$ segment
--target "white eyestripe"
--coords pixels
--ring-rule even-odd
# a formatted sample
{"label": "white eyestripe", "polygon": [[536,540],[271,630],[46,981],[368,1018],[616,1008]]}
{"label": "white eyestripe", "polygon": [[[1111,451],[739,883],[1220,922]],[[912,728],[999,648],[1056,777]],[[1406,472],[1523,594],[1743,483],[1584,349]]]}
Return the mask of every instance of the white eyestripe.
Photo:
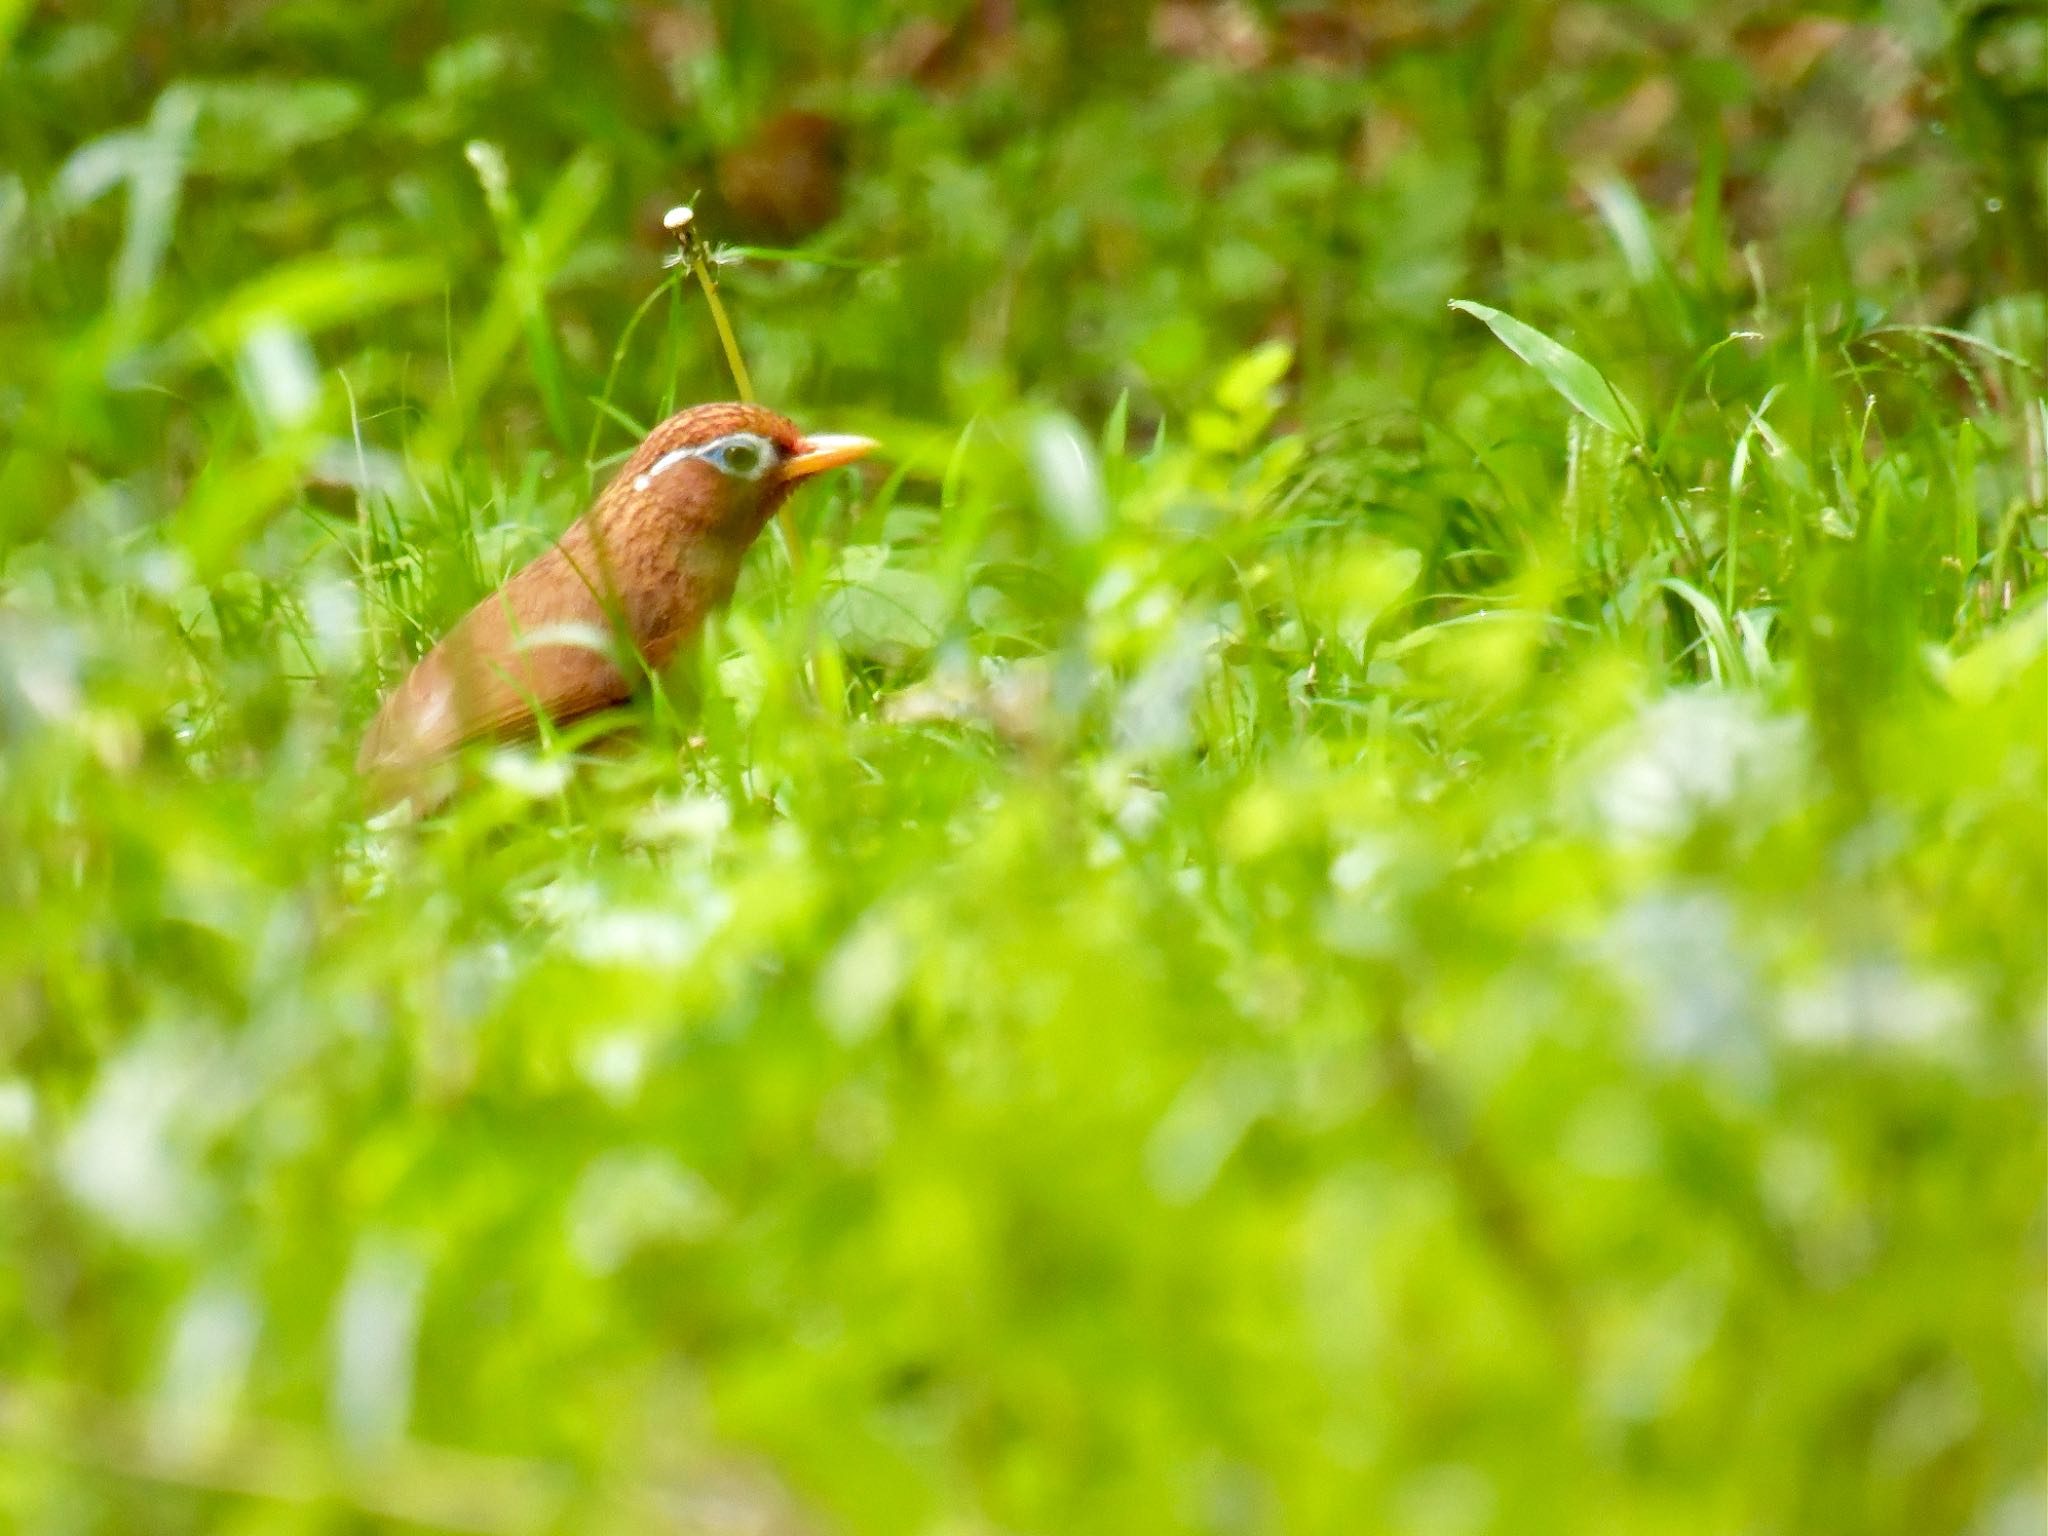
{"label": "white eyestripe", "polygon": [[[754,433],[738,432],[725,435],[694,447],[678,449],[663,455],[645,472],[634,478],[635,491],[645,491],[654,479],[678,463],[690,459],[704,460],[732,478],[748,481],[758,480],[781,456],[778,448],[769,440]],[[735,463],[736,459],[746,463],[744,469]]]}

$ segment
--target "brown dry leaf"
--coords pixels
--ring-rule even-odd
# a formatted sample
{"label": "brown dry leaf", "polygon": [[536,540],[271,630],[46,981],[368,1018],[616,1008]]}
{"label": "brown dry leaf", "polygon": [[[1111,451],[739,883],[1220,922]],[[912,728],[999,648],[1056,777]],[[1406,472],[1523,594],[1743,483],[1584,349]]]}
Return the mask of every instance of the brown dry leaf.
{"label": "brown dry leaf", "polygon": [[1339,70],[1358,70],[1366,67],[1374,56],[1402,49],[1444,46],[1475,27],[1477,16],[1454,17],[1438,13],[1412,0],[1373,0],[1366,4],[1332,5],[1283,11],[1277,22],[1280,35],[1278,53],[1283,59]]}
{"label": "brown dry leaf", "polygon": [[1017,662],[984,679],[959,669],[940,672],[887,698],[882,707],[883,718],[895,724],[934,723],[978,724],[987,726],[1011,745],[1026,746],[1046,739],[1051,725],[1052,674],[1042,663]]}
{"label": "brown dry leaf", "polygon": [[1362,71],[1368,63],[1373,40],[1367,19],[1359,12],[1330,7],[1284,12],[1279,20],[1281,56],[1291,62],[1313,65],[1336,72]]}
{"label": "brown dry leaf", "polygon": [[1220,3],[1202,3],[1198,0],[1178,0],[1158,7],[1153,16],[1152,46],[1174,58],[1242,69],[1262,68],[1271,58],[1271,43],[1259,14],[1237,0],[1224,0]]}
{"label": "brown dry leaf", "polygon": [[953,51],[960,29],[947,26],[931,18],[919,17],[907,22],[873,51],[867,62],[867,72],[877,78],[887,80],[911,80],[924,85],[936,85],[947,70],[949,53]]}
{"label": "brown dry leaf", "polygon": [[1368,181],[1377,179],[1402,155],[1417,143],[1419,136],[1417,126],[1412,119],[1394,110],[1371,106],[1365,113],[1354,158],[1361,176]]}
{"label": "brown dry leaf", "polygon": [[1855,48],[1855,67],[1867,107],[1864,142],[1870,154],[1885,155],[1907,144],[1917,133],[1923,119],[1922,96],[1931,83],[1907,45],[1891,30],[1877,26],[1860,29]]}
{"label": "brown dry leaf", "polygon": [[838,122],[819,113],[790,108],[766,120],[748,140],[720,156],[716,173],[717,187],[741,231],[787,242],[803,239],[831,221],[839,209],[846,160],[843,129]]}
{"label": "brown dry leaf", "polygon": [[1641,80],[1615,108],[1591,121],[1578,135],[1573,158],[1626,167],[1637,163],[1676,119],[1681,103],[1678,87],[1667,75],[1654,75]]}
{"label": "brown dry leaf", "polygon": [[709,7],[700,3],[642,7],[636,15],[644,48],[650,57],[666,69],[717,47],[717,27]]}
{"label": "brown dry leaf", "polygon": [[1782,90],[1804,79],[1821,59],[1843,42],[1854,29],[1849,22],[1833,17],[1808,16],[1777,26],[1746,29],[1735,38],[1735,48],[1759,79]]}
{"label": "brown dry leaf", "polygon": [[927,90],[945,90],[973,82],[1005,66],[1013,57],[1016,25],[1015,0],[984,0],[951,24],[923,16],[907,22],[875,50],[867,72],[880,80],[907,80]]}

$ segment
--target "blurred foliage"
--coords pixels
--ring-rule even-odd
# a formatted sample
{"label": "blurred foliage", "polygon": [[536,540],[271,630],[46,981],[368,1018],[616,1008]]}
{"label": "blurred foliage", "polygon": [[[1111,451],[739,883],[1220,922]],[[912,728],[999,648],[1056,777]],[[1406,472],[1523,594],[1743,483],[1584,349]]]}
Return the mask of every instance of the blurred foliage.
{"label": "blurred foliage", "polygon": [[[1517,0],[391,3],[0,4],[0,1232],[0,1522],[25,1532],[718,1531],[2026,1532],[2044,1524],[2043,1027],[2048,1021],[2048,400],[2048,17],[2028,4]],[[734,606],[615,741],[479,754],[467,793],[422,827],[366,818],[347,764],[374,698],[457,614],[562,529],[649,422],[730,388],[702,307],[663,262],[662,209],[695,200],[762,394],[809,425],[885,436],[891,462],[798,503],[806,560],[757,550]]]}

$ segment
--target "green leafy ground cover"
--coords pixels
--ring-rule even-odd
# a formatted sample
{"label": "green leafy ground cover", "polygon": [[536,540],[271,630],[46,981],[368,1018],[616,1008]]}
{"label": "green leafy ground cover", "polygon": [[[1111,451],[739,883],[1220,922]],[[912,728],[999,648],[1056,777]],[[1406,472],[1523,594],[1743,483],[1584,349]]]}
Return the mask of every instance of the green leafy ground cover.
{"label": "green leafy ground cover", "polygon": [[[0,1265],[0,1523],[26,1531],[1986,1532],[2041,1528],[2048,716],[2040,27],[2017,7],[1701,4],[445,6],[0,7]],[[563,528],[651,420],[730,388],[700,304],[662,268],[661,209],[698,191],[711,234],[754,249],[721,270],[760,392],[810,426],[882,435],[888,462],[800,502],[801,561],[764,540],[732,610],[613,742],[479,755],[472,789],[423,827],[369,822],[348,766],[375,697],[449,621]]]}

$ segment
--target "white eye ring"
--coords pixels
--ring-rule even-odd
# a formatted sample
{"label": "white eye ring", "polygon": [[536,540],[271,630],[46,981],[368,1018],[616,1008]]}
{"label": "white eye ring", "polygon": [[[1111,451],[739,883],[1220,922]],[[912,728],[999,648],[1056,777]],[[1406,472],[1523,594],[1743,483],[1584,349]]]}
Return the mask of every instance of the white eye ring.
{"label": "white eye ring", "polygon": [[727,435],[704,445],[698,451],[699,456],[725,474],[737,479],[751,481],[759,479],[777,459],[778,455],[774,444],[759,435],[741,432]]}
{"label": "white eye ring", "polygon": [[635,478],[634,489],[646,491],[654,478],[664,473],[678,463],[690,459],[702,460],[729,477],[749,482],[759,480],[782,455],[773,442],[757,434],[741,432],[728,434],[696,447],[673,450],[660,458],[644,473]]}

